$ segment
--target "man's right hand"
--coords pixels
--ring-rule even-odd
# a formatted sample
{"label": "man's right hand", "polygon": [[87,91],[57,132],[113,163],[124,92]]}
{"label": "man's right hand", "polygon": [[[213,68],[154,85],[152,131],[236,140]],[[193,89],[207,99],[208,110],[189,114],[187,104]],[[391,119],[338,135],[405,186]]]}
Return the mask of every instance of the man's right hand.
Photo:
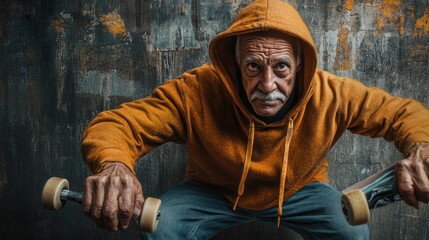
{"label": "man's right hand", "polygon": [[100,173],[90,176],[85,179],[84,188],[84,194],[82,204],[84,214],[93,220],[97,225],[110,231],[114,231],[127,228],[131,220],[135,220],[139,217],[144,200],[142,192],[142,188],[140,183],[132,171],[122,163],[112,162],[105,165]]}

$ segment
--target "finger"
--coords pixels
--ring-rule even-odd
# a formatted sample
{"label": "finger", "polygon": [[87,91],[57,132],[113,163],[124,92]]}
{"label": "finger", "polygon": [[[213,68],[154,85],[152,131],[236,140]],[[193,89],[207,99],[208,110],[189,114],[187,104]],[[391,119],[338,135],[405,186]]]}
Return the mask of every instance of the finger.
{"label": "finger", "polygon": [[92,178],[88,177],[89,178],[85,179],[84,185],[84,189],[82,201],[82,209],[84,214],[89,217],[91,212],[91,208],[93,196],[93,183]]}
{"label": "finger", "polygon": [[120,193],[122,189],[121,190],[120,180],[118,176],[114,176],[116,177],[111,177],[109,182],[109,186],[106,187],[107,191],[105,196],[104,203],[102,211],[102,216],[104,223],[106,229],[112,231],[117,231],[118,229],[118,201],[119,193]]}
{"label": "finger", "polygon": [[105,186],[106,178],[102,177],[98,182],[94,181],[94,189],[97,189],[96,190],[93,195],[91,210],[91,214],[90,215],[94,222],[99,226],[104,228],[104,222],[102,218],[102,211],[105,195]]}
{"label": "finger", "polygon": [[396,174],[398,191],[405,202],[409,205],[417,209],[419,208],[415,190],[414,187],[413,180],[411,174],[407,171],[403,165],[398,164],[396,170]]}
{"label": "finger", "polygon": [[134,197],[135,197],[135,201],[133,213],[132,219],[135,220],[137,220],[139,217],[141,213],[143,204],[144,202],[144,198],[141,189],[140,190],[140,191],[136,193]]}
{"label": "finger", "polygon": [[119,216],[118,214],[119,222],[119,228],[122,229],[126,229],[128,226],[130,221],[133,214],[134,202],[134,196],[133,192],[131,188],[124,188],[118,200],[119,204]]}
{"label": "finger", "polygon": [[423,164],[421,164],[422,166],[417,167],[415,170],[415,175],[417,175],[413,177],[414,181],[414,184],[416,191],[417,200],[422,202],[424,203],[428,203],[429,201],[429,180]]}

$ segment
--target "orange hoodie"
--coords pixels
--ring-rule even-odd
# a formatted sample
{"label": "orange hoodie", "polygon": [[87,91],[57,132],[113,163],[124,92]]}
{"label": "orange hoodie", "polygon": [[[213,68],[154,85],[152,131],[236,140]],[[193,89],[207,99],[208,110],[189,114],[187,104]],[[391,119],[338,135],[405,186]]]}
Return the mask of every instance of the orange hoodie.
{"label": "orange hoodie", "polygon": [[[282,215],[281,208],[283,201],[307,184],[315,181],[328,182],[326,154],[346,130],[371,137],[382,137],[389,141],[394,141],[397,148],[406,155],[411,146],[419,142],[429,142],[429,111],[421,104],[413,100],[394,97],[377,88],[368,88],[356,81],[339,77],[317,69],[316,50],[308,28],[293,7],[279,0],[258,0],[244,8],[227,30],[214,37],[210,44],[210,55],[212,62],[185,73],[177,79],[171,80],[156,88],[151,96],[133,102],[122,104],[119,108],[101,113],[90,123],[83,137],[82,151],[86,162],[94,172],[99,172],[105,162],[120,161],[133,169],[137,159],[163,143],[171,141],[186,145],[187,161],[186,177],[211,185],[237,206],[248,209],[260,210],[279,205],[278,216]],[[269,124],[262,122],[247,109],[239,97],[239,69],[235,59],[236,35],[265,30],[276,30],[300,39],[304,65],[297,80],[299,85],[299,101],[281,121]]]}

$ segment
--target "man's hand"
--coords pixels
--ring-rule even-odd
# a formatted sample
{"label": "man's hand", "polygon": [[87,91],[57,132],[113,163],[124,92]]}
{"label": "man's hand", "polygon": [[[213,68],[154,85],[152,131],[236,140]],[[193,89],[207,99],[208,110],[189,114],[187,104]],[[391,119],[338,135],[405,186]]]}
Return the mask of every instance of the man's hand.
{"label": "man's hand", "polygon": [[403,199],[408,205],[412,206],[417,209],[419,208],[419,201],[427,204],[429,201],[429,144],[424,144],[422,145],[418,145],[412,149],[412,152],[410,156],[396,164],[396,185],[399,192]]}
{"label": "man's hand", "polygon": [[115,231],[127,228],[131,220],[136,220],[140,214],[142,206],[144,200],[142,192],[141,184],[131,170],[122,163],[113,162],[105,165],[100,173],[89,177],[85,179],[84,188],[84,194],[82,204],[84,214],[93,220],[98,226],[111,231]]}

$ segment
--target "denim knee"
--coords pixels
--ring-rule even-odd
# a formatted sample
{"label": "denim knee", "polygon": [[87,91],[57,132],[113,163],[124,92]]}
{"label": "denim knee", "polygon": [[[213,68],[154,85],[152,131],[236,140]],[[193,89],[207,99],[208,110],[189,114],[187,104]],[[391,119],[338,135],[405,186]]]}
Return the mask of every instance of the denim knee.
{"label": "denim knee", "polygon": [[341,202],[341,193],[330,185],[325,183],[316,182],[307,185],[285,202],[283,206],[284,218],[284,226],[288,227],[298,233],[306,239],[369,239],[369,231],[367,225],[355,226],[351,226],[347,221],[342,211]]}
{"label": "denim knee", "polygon": [[180,239],[208,239],[222,229],[247,221],[248,219],[236,215],[232,210],[232,204],[216,191],[198,182],[187,180],[178,186],[165,193],[161,198],[162,202],[161,207],[161,216],[158,227],[155,233],[150,234],[146,233],[142,233],[143,239],[167,239],[171,240]]}

